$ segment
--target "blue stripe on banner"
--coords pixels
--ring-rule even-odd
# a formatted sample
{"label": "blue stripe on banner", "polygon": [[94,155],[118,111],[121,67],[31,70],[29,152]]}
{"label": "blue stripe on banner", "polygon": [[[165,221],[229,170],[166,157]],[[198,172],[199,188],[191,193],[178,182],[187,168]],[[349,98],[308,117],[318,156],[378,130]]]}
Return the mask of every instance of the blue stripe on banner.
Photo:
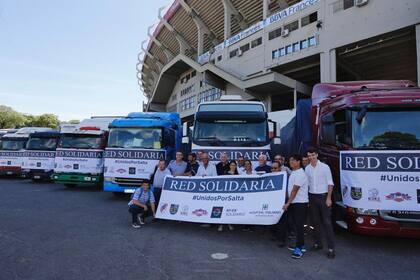
{"label": "blue stripe on banner", "polygon": [[242,149],[231,149],[233,150],[225,149],[207,149],[201,150],[203,149],[199,149],[197,150],[193,150],[194,153],[198,153],[199,151],[203,151],[207,153],[208,153],[210,162],[211,161],[216,161],[220,160],[221,153],[225,153],[228,157],[229,159],[233,160],[237,160],[238,157],[241,156],[252,161],[257,161],[259,156],[262,154],[266,156],[268,161],[269,159],[270,161],[270,150],[264,150]]}
{"label": "blue stripe on banner", "polygon": [[50,158],[54,158],[55,156],[55,151],[25,151],[23,154],[24,157],[35,157]]}
{"label": "blue stripe on banner", "polygon": [[23,156],[23,152],[21,151],[0,151],[0,157],[21,157]]}
{"label": "blue stripe on banner", "polygon": [[102,158],[103,156],[103,151],[87,151],[67,150],[57,150],[56,155],[56,157],[61,157],[80,158]]}
{"label": "blue stripe on banner", "polygon": [[353,171],[363,171],[367,172],[371,171],[406,172],[420,172],[420,152],[406,151],[408,152],[396,153],[391,152],[379,153],[369,152],[363,153],[341,152],[341,166],[342,170]]}
{"label": "blue stripe on banner", "polygon": [[258,176],[230,176],[208,177],[178,177],[166,176],[163,189],[169,191],[196,193],[249,193],[266,192],[282,190],[283,188],[283,180],[285,180],[285,175],[282,171],[281,173],[275,173]]}
{"label": "blue stripe on banner", "polygon": [[149,150],[145,149],[141,150],[130,150],[110,149],[106,149],[104,157],[106,158],[127,159],[147,159],[156,160],[165,159],[165,151],[163,150]]}

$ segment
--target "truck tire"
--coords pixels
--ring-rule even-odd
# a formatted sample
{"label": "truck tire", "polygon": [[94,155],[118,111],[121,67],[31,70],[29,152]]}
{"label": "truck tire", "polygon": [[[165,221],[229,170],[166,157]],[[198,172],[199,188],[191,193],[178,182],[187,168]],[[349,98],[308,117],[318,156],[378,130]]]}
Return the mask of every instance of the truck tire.
{"label": "truck tire", "polygon": [[72,188],[76,186],[76,184],[64,184],[64,186],[68,188]]}

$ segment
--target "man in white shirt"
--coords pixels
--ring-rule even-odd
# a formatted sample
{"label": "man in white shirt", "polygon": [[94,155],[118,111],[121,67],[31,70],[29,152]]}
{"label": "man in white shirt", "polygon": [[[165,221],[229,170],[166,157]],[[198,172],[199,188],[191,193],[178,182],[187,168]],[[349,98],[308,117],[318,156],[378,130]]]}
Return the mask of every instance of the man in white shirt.
{"label": "man in white shirt", "polygon": [[166,169],[166,164],[165,160],[161,159],[158,164],[157,168],[156,168],[151,180],[153,187],[153,193],[155,197],[156,203],[158,206],[161,195],[163,185],[165,177],[169,175],[171,175],[171,173],[167,167]]}
{"label": "man in white shirt", "polygon": [[304,226],[306,219],[308,204],[309,200],[308,195],[308,191],[309,185],[307,176],[301,166],[301,155],[292,155],[289,159],[289,163],[292,169],[288,182],[288,200],[283,209],[288,212],[288,215],[291,215],[293,224],[296,231],[296,242],[292,256],[292,258],[298,259],[302,257],[306,249],[304,246]]}
{"label": "man in white shirt", "polygon": [[334,233],[331,219],[332,197],[332,193],[334,184],[329,166],[323,163],[318,160],[318,151],[314,148],[310,148],[307,152],[310,164],[306,166],[305,171],[309,180],[309,210],[312,222],[314,227],[315,243],[312,248],[316,250],[322,249],[321,232],[321,228],[323,225],[326,235],[328,249],[327,258],[334,258],[335,254]]}
{"label": "man in white shirt", "polygon": [[209,157],[207,153],[202,153],[201,156],[201,160],[202,164],[199,167],[197,172],[196,177],[199,176],[205,177],[208,176],[215,176],[219,175],[217,173],[216,167],[214,164],[210,164],[209,161]]}

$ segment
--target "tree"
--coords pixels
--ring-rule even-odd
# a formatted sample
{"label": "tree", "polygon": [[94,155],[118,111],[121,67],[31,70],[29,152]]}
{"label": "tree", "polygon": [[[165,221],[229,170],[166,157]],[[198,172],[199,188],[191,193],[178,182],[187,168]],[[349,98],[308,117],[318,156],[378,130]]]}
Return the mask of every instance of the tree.
{"label": "tree", "polygon": [[80,122],[80,120],[72,119],[74,120],[69,120],[68,123],[71,124],[79,124]]}
{"label": "tree", "polygon": [[32,126],[37,127],[45,127],[56,128],[59,126],[60,122],[57,116],[52,114],[43,114],[39,116],[35,116],[35,119]]}
{"label": "tree", "polygon": [[0,128],[17,128],[21,127],[25,125],[25,116],[22,114],[13,110],[13,109],[7,106],[1,105],[0,106]]}

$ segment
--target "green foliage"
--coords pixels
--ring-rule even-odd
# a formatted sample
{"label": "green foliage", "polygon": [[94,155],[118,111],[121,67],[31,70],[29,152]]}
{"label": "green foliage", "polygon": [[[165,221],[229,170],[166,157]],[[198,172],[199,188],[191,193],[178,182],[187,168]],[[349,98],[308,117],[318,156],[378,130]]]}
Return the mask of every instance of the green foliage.
{"label": "green foliage", "polygon": [[69,120],[68,123],[71,124],[79,124],[80,122],[80,120],[79,120],[73,119],[75,120]]}
{"label": "green foliage", "polygon": [[15,111],[11,108],[6,106],[0,105],[0,128],[18,128],[27,126],[28,127],[44,127],[57,128],[60,123],[58,117],[52,114],[43,114],[38,116],[30,115],[25,115],[21,113]]}

